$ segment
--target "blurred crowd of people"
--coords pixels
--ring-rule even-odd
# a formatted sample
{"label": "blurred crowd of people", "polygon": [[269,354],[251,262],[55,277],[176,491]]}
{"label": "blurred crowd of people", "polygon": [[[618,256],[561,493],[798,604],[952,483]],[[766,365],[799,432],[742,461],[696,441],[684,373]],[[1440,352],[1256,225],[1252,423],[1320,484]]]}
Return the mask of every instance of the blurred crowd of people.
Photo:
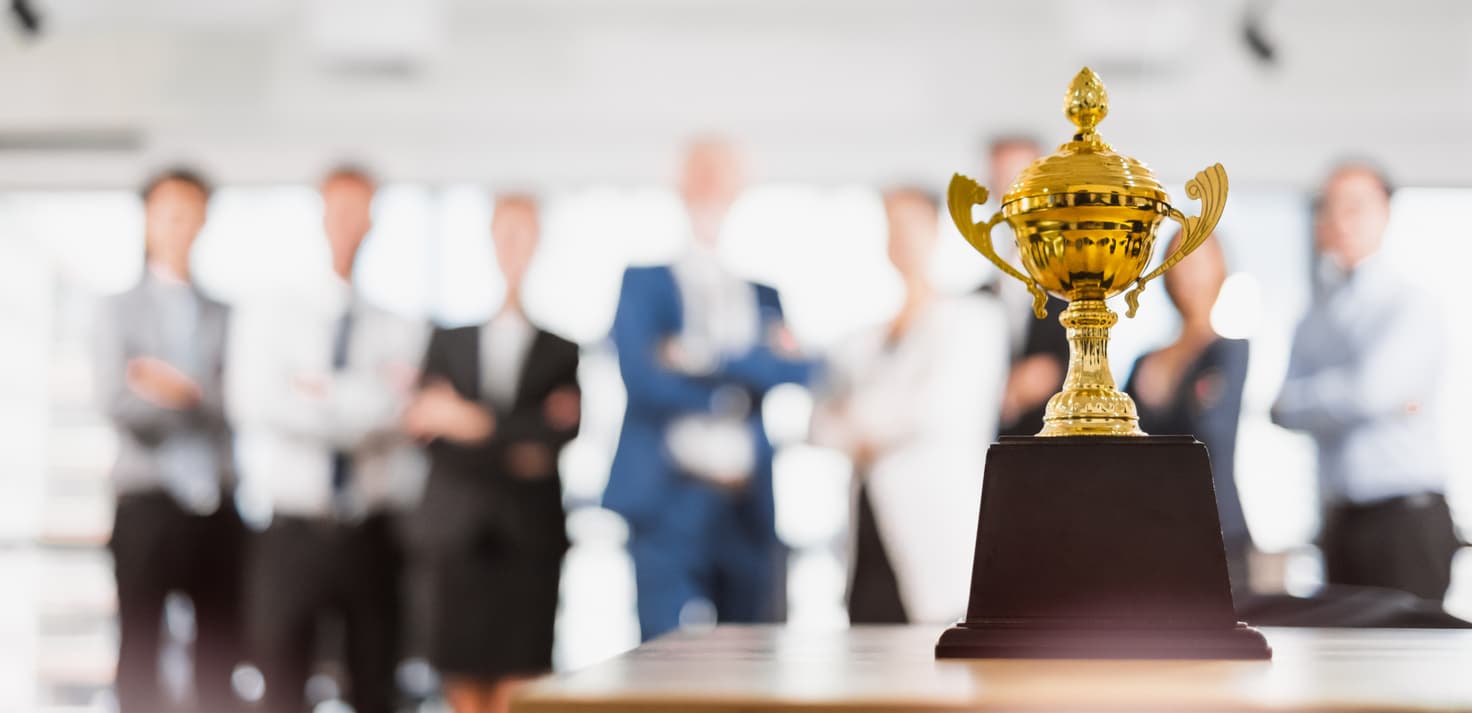
{"label": "blurred crowd of people", "polygon": [[[322,181],[323,229],[337,283],[330,300],[280,299],[231,310],[190,283],[190,249],[207,218],[211,186],[191,170],[163,172],[143,188],[147,269],[137,286],[108,300],[98,324],[97,366],[106,412],[119,433],[113,536],[121,635],[116,691],[122,711],[168,710],[157,665],[165,595],[180,591],[192,600],[196,618],[194,708],[213,712],[246,708],[230,682],[238,663],[252,662],[265,677],[262,711],[300,712],[326,620],[340,622],[347,700],[358,713],[395,711],[408,576],[423,576],[428,598],[425,645],[456,713],[505,710],[518,682],[550,669],[562,558],[568,547],[557,454],[580,430],[579,346],[534,324],[521,308],[522,285],[540,234],[538,198],[525,194],[496,195],[490,237],[508,289],[501,311],[481,325],[446,328],[414,323],[368,303],[353,289],[353,261],[371,232],[375,179],[361,168],[343,166]],[[1047,319],[1033,320],[1026,290],[1005,280],[966,294],[945,294],[929,274],[943,207],[925,187],[901,186],[884,192],[889,258],[905,286],[902,307],[889,321],[852,335],[823,357],[806,354],[786,330],[778,292],[732,274],[717,255],[723,225],[744,184],[741,157],[728,143],[707,139],[689,147],[679,188],[689,220],[689,246],[672,263],[626,270],[611,334],[628,400],[603,503],[628,523],[641,635],[647,640],[690,623],[779,621],[785,604],[785,550],[775,531],[771,446],[762,421],[761,399],[777,384],[804,384],[816,393],[810,439],[845,453],[855,466],[849,606],[853,623],[950,622],[965,611],[986,446],[998,435],[1031,435],[1040,429],[1044,406],[1066,378],[1068,342],[1053,298]],[[1458,542],[1444,497],[1445,479],[1430,420],[1438,390],[1440,307],[1376,256],[1390,211],[1391,184],[1367,162],[1334,167],[1315,205],[1315,287],[1272,418],[1316,441],[1323,512],[1322,547],[1328,584],[1401,590],[1440,604]],[[1193,434],[1208,446],[1233,590],[1246,593],[1251,540],[1234,481],[1234,452],[1250,347],[1213,331],[1210,313],[1229,270],[1220,240],[1211,240],[1164,277],[1181,325],[1173,342],[1138,359],[1127,383],[1148,433]],[[1029,138],[1007,138],[991,145],[989,183],[999,195],[1041,151]],[[235,507],[239,490],[270,503],[269,524],[248,527]]]}

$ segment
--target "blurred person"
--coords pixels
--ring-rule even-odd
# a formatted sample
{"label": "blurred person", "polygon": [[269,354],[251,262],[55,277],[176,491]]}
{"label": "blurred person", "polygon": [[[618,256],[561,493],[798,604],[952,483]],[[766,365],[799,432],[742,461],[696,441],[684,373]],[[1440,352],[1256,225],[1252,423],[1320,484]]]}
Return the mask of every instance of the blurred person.
{"label": "blurred person", "polygon": [[201,293],[191,281],[190,256],[196,238],[205,223],[210,191],[207,181],[188,169],[160,173],[143,188],[146,270],[137,286],[106,301],[97,324],[96,372],[106,414],[118,434],[118,454],[111,473],[118,499],[109,547],[114,558],[120,633],[116,691],[120,711],[161,711],[171,707],[159,676],[161,623],[166,597],[172,590],[187,594],[192,603],[195,619],[193,685],[199,710],[226,711],[238,707],[229,679],[241,657],[239,609],[240,572],[245,531],[233,502],[235,479],[231,433],[224,416],[222,375],[229,309]]}
{"label": "blurred person", "polygon": [[[1191,434],[1206,445],[1211,463],[1215,497],[1233,590],[1239,593],[1247,591],[1247,563],[1251,542],[1235,479],[1235,450],[1250,347],[1246,340],[1222,338],[1211,325],[1211,314],[1229,271],[1218,237],[1213,236],[1164,275],[1165,291],[1181,318],[1180,330],[1172,344],[1139,357],[1124,388],[1137,404],[1141,428],[1150,434]],[[1169,255],[1178,248],[1182,235],[1177,231],[1165,253]]]}
{"label": "blurred person", "polygon": [[641,635],[646,641],[684,624],[773,621],[782,615],[784,554],[775,532],[772,475],[773,450],[761,422],[761,402],[766,391],[781,382],[806,382],[813,366],[792,356],[792,339],[784,328],[777,291],[733,276],[721,263],[717,250],[723,224],[742,187],[741,163],[733,148],[717,140],[694,143],[687,155],[680,188],[693,237],[688,248],[673,264],[626,270],[611,335],[627,391],[626,414],[604,497],[605,506],[625,517],[630,529],[628,546],[634,564]]}
{"label": "blurred person", "polygon": [[[1032,296],[1022,283],[999,274],[995,282],[984,288],[998,295],[1005,307],[1011,344],[1011,362],[1001,404],[1000,436],[1034,436],[1042,429],[1047,400],[1061,390],[1065,378],[1069,352],[1065,329],[1057,319],[1068,303],[1049,294],[1046,319],[1037,319],[1033,313]],[[1024,136],[1010,136],[994,140],[990,146],[990,187],[998,203],[1024,170],[1041,156],[1041,145],[1034,139]],[[1015,239],[994,239],[994,246],[1001,257],[1014,265],[1018,263],[1019,251]],[[1004,223],[998,226],[998,234],[1010,235],[1010,228]]]}
{"label": "blurred person", "polygon": [[920,188],[897,188],[884,195],[889,228],[888,255],[905,286],[903,306],[893,320],[842,340],[829,362],[826,390],[813,412],[812,441],[848,453],[856,468],[855,544],[848,603],[852,624],[955,622],[966,610],[986,447],[995,435],[1007,355],[1006,318],[998,301],[986,293],[952,297],[938,293],[929,273],[939,230],[939,200]]}
{"label": "blurred person", "polygon": [[1445,313],[1428,289],[1389,265],[1380,250],[1390,215],[1392,187],[1380,172],[1366,163],[1344,163],[1333,168],[1315,205],[1314,247],[1318,256],[1315,286],[1309,309],[1295,332],[1288,372],[1271,415],[1277,424],[1308,433],[1316,442],[1322,518],[1319,540],[1328,583],[1396,588],[1440,603],[1449,585],[1452,558],[1459,545],[1445,498],[1446,468],[1440,456],[1434,408],[1447,346]]}
{"label": "blurred person", "polygon": [[550,670],[561,563],[568,546],[557,456],[580,428],[579,346],[534,325],[522,311],[522,286],[540,237],[538,205],[530,196],[506,195],[496,200],[491,229],[498,264],[506,280],[506,299],[500,311],[484,325],[436,329],[429,342],[420,391],[404,415],[404,430],[428,445],[432,465],[424,497],[413,523],[423,544],[433,590],[429,648],[431,661],[443,677],[446,696],[455,713],[508,711],[510,693],[520,679]]}
{"label": "blurred person", "polygon": [[395,709],[400,616],[400,552],[394,514],[413,503],[423,478],[422,454],[399,428],[423,352],[425,329],[368,303],[353,289],[352,269],[361,244],[370,232],[375,182],[360,169],[344,168],[330,173],[320,186],[333,275],[330,294],[320,300],[292,299],[241,311],[229,376],[231,412],[242,440],[251,446],[242,456],[243,482],[272,508],[269,525],[256,536],[247,592],[247,631],[266,684],[264,707],[274,713],[307,710],[304,685],[312,670],[315,635],[324,618],[340,619],[344,629],[348,701],[357,713],[380,713]]}

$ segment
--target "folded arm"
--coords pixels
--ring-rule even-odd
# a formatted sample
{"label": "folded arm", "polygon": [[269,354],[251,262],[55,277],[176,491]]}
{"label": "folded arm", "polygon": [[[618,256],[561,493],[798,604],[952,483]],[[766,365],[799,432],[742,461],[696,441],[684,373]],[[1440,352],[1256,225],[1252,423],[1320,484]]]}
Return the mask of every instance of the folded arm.
{"label": "folded arm", "polygon": [[94,372],[97,379],[96,392],[100,395],[102,409],[111,422],[144,444],[157,444],[169,433],[183,428],[190,422],[194,409],[179,409],[169,408],[143,397],[127,384],[128,355],[115,311],[110,305],[101,310],[94,334]]}
{"label": "folded arm", "polygon": [[780,355],[772,348],[764,344],[755,347],[739,358],[727,362],[720,371],[721,375],[728,377],[755,391],[764,392],[778,385],[787,383],[806,384],[813,379],[817,366],[813,361]]}
{"label": "folded arm", "polygon": [[1271,414],[1275,423],[1288,428],[1313,432],[1336,432],[1376,419],[1414,413],[1434,392],[1440,373],[1445,328],[1436,309],[1409,300],[1398,307],[1373,330],[1366,330],[1354,347],[1360,356],[1347,364],[1324,365],[1319,353],[1324,347],[1306,342],[1302,327],[1295,341],[1287,375]]}
{"label": "folded arm", "polygon": [[704,380],[675,372],[661,363],[658,352],[661,346],[670,335],[657,318],[661,309],[670,309],[672,305],[662,304],[650,281],[634,277],[626,272],[611,333],[611,337],[618,356],[619,367],[626,389],[629,404],[650,411],[672,413],[708,412],[712,410],[713,385]]}
{"label": "folded arm", "polygon": [[580,431],[581,391],[577,380],[578,358],[574,351],[572,356],[558,365],[557,373],[547,394],[541,401],[525,408],[515,409],[506,414],[497,436],[507,442],[528,441],[542,443],[555,452],[574,439]]}
{"label": "folded arm", "polygon": [[231,341],[231,369],[227,375],[226,397],[233,420],[243,425],[269,429],[324,441],[335,449],[353,449],[377,437],[396,434],[404,399],[391,382],[390,375],[379,373],[380,364],[337,372],[303,369],[292,360],[294,351],[303,348],[261,314],[238,319]]}

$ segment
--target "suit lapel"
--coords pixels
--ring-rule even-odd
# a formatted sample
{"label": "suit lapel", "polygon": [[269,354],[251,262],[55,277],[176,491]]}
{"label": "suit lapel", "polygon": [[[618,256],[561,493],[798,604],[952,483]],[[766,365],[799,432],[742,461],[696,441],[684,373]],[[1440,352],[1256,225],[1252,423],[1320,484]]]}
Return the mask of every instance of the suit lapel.
{"label": "suit lapel", "polygon": [[668,298],[667,303],[670,309],[668,317],[670,323],[668,327],[672,335],[680,334],[684,328],[686,306],[684,302],[684,296],[675,275],[673,267],[669,266],[662,266],[663,280],[665,281]]}
{"label": "suit lapel", "polygon": [[483,380],[482,369],[481,341],[483,328],[479,326],[455,331],[463,342],[449,345],[448,361],[450,366],[450,373],[447,377],[464,398],[483,402],[482,385]]}
{"label": "suit lapel", "polygon": [[516,405],[521,406],[530,398],[534,398],[540,394],[541,382],[546,378],[540,366],[546,362],[544,353],[548,345],[547,333],[540,329],[536,329],[521,364],[517,380],[517,389],[514,401]]}
{"label": "suit lapel", "polygon": [[148,281],[154,278],[146,273],[141,282],[135,287],[130,296],[129,313],[137,315],[136,336],[137,341],[128,357],[145,356],[163,359],[166,355],[167,343],[164,332],[164,316],[150,293]]}

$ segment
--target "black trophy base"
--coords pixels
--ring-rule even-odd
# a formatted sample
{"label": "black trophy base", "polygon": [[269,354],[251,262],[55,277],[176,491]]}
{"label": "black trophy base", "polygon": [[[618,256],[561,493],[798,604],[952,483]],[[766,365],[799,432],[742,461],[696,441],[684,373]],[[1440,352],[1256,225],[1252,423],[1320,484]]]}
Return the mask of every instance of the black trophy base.
{"label": "black trophy base", "polygon": [[1236,620],[1206,447],[1189,436],[1006,438],[990,447],[987,460],[967,619],[944,633],[936,646],[937,658],[1056,658],[1269,659],[1272,651],[1260,632]]}
{"label": "black trophy base", "polygon": [[1076,628],[976,623],[960,623],[943,633],[936,647],[936,658],[1121,659],[1210,659],[1265,660],[1271,658],[1271,650],[1261,632],[1239,621],[1232,628],[1182,629]]}

